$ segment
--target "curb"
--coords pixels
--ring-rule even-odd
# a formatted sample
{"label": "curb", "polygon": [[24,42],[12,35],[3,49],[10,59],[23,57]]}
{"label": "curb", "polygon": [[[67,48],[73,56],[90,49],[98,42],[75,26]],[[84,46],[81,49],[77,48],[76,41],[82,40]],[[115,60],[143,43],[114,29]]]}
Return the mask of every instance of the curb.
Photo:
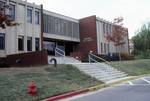
{"label": "curb", "polygon": [[65,94],[57,96],[43,100],[41,101],[54,101],[60,99],[61,99],[72,96],[79,94],[84,93],[89,91],[89,89],[85,89],[78,91]]}
{"label": "curb", "polygon": [[112,85],[126,81],[131,80],[142,77],[149,76],[150,76],[150,74],[144,74],[146,75],[142,75],[138,76],[125,79],[120,80],[110,83],[97,86],[96,86],[89,88],[78,91],[65,94],[57,96],[43,100],[41,101],[53,101],[65,98],[79,94],[94,90],[102,88],[108,86]]}

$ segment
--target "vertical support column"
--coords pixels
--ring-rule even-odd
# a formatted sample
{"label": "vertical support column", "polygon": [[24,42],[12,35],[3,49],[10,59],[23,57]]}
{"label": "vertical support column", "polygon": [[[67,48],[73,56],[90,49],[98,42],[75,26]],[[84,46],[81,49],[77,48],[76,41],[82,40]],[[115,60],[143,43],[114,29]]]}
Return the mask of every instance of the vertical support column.
{"label": "vertical support column", "polygon": [[25,29],[24,42],[24,51],[27,52],[27,0],[25,2],[25,18],[24,16],[25,20],[24,23],[25,21]]}
{"label": "vertical support column", "polygon": [[[16,48],[16,53],[18,53],[18,26],[16,26],[16,46],[15,44]],[[15,18],[16,22],[18,22],[18,8],[19,10],[18,5],[18,0],[17,1],[16,8],[15,12],[16,10],[15,16],[16,20]]]}
{"label": "vertical support column", "polygon": [[41,5],[41,50],[43,50],[43,5]]}
{"label": "vertical support column", "polygon": [[32,14],[33,16],[32,17],[33,21],[32,25],[33,31],[32,44],[32,51],[35,51],[35,3],[33,3],[33,10]]}
{"label": "vertical support column", "polygon": [[[6,45],[5,43],[6,56],[10,53],[8,53],[9,47],[8,45],[10,44],[8,43],[9,41],[8,42],[9,38],[8,27],[6,25],[5,36],[5,41]],[[8,9],[5,10],[7,15],[8,13],[9,15],[9,10]],[[6,3],[6,5],[9,5],[9,0],[7,0]]]}

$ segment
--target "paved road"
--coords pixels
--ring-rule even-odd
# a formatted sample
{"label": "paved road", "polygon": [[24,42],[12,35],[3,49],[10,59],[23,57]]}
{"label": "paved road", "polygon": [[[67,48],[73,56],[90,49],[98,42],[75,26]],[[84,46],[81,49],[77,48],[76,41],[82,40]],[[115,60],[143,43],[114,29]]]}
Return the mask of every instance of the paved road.
{"label": "paved road", "polygon": [[83,94],[75,96],[62,100],[59,101],[150,101],[150,76],[146,76],[148,77],[139,78],[134,80],[128,81],[118,84],[115,85],[110,87],[103,88],[97,91],[92,92],[85,94]]}

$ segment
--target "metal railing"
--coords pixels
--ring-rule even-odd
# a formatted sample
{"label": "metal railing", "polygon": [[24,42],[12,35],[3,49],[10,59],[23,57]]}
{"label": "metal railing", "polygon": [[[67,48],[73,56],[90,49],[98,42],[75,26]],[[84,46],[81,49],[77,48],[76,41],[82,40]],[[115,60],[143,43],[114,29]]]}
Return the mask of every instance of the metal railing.
{"label": "metal railing", "polygon": [[89,54],[89,64],[91,61],[90,60],[93,60],[94,62],[101,63],[92,58],[90,57],[92,56],[102,60],[103,61],[110,66],[110,63],[107,61],[95,55],[90,52]]}
{"label": "metal railing", "polygon": [[[55,56],[56,56],[56,54],[58,54],[62,56],[65,57],[65,51],[64,51],[58,48],[58,47],[55,47]],[[57,50],[61,51],[62,53],[58,52]],[[63,54],[62,54],[63,53]]]}

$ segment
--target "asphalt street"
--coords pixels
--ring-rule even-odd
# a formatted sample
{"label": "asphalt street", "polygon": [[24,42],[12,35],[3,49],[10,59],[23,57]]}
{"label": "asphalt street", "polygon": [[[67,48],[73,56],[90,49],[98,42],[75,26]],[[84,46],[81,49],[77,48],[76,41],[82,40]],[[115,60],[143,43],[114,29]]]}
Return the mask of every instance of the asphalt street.
{"label": "asphalt street", "polygon": [[150,101],[150,76],[146,76],[148,77],[144,77],[129,81],[123,82],[122,83],[111,86],[110,87],[102,88],[99,90],[91,92],[84,94],[74,96],[63,100],[58,100],[61,101]]}

